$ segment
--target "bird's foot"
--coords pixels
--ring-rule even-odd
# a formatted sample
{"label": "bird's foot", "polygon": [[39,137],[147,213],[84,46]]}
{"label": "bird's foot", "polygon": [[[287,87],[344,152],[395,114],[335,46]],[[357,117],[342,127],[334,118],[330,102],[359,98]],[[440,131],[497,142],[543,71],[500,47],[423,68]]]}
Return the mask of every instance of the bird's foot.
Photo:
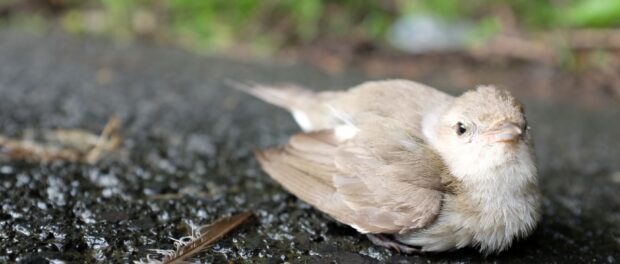
{"label": "bird's foot", "polygon": [[421,253],[420,249],[418,248],[403,244],[385,235],[377,234],[367,234],[367,236],[373,244],[394,250],[400,253],[408,254]]}

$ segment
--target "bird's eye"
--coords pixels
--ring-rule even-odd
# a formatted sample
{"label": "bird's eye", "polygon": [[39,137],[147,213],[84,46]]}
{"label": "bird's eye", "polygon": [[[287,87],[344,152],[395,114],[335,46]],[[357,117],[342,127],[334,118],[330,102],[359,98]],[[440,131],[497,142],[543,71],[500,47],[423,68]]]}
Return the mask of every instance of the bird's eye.
{"label": "bird's eye", "polygon": [[458,122],[457,125],[457,129],[456,131],[459,136],[464,134],[467,130],[464,125],[460,122]]}

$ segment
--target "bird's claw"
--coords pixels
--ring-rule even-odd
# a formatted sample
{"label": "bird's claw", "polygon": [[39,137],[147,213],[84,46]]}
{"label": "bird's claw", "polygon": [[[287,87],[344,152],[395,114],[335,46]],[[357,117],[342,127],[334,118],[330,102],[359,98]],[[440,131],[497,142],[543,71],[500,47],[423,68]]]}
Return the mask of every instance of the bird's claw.
{"label": "bird's claw", "polygon": [[391,249],[399,253],[408,254],[421,253],[420,249],[407,245],[400,243],[384,235],[376,234],[367,234],[367,236],[372,243],[379,246]]}

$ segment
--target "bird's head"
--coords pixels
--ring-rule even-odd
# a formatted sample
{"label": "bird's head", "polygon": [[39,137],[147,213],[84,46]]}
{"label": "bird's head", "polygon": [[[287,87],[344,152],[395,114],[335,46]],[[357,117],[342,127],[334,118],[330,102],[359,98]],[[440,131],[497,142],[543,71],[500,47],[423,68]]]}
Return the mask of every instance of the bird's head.
{"label": "bird's head", "polygon": [[474,90],[467,92],[456,98],[440,117],[435,127],[436,147],[441,154],[448,166],[464,175],[480,175],[492,168],[503,166],[512,162],[526,162],[531,163],[531,151],[529,130],[524,113],[523,107],[509,92],[490,86],[482,86]]}

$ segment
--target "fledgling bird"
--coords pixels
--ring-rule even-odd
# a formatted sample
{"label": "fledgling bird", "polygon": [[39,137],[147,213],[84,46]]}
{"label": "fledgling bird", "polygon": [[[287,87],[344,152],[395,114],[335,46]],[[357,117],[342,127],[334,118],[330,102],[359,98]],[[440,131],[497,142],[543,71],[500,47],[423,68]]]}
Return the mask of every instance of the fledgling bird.
{"label": "fledgling bird", "polygon": [[274,179],[296,196],[337,220],[368,236],[373,243],[406,253],[446,251],[471,246],[476,247],[484,254],[496,253],[508,248],[515,239],[530,235],[540,218],[540,197],[529,129],[522,105],[509,93],[491,86],[482,86],[455,97],[425,85],[407,80],[387,80],[363,83],[346,91],[313,92],[296,86],[272,87],[260,85],[236,86],[246,92],[289,111],[304,132],[292,136],[288,144],[281,147],[257,151],[256,155],[263,169]]}

